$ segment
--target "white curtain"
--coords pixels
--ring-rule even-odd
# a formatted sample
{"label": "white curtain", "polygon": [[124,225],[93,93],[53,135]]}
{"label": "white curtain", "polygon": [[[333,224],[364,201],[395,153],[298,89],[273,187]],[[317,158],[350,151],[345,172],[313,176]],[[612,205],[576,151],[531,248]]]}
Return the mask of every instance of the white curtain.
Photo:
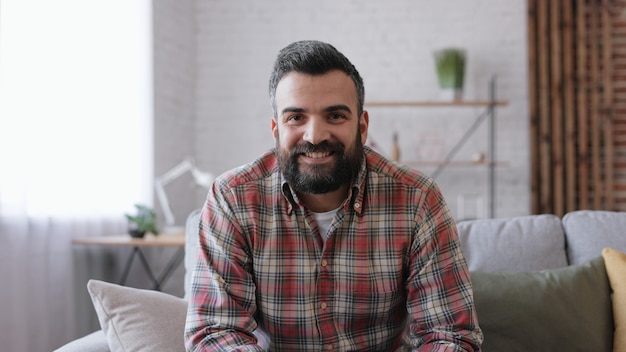
{"label": "white curtain", "polygon": [[85,290],[75,284],[77,272],[97,263],[79,257],[71,243],[72,238],[120,233],[126,226],[123,214],[132,210],[135,203],[151,204],[152,154],[152,123],[151,6],[149,0],[0,0],[0,284],[0,349],[8,351],[50,351],[84,332],[76,290]]}

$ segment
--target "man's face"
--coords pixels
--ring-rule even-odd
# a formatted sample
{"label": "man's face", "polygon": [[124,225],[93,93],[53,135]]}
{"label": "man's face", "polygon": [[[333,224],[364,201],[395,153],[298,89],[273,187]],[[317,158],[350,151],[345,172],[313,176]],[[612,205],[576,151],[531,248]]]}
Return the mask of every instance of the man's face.
{"label": "man's face", "polygon": [[278,84],[276,91],[275,100],[277,116],[272,121],[272,128],[280,167],[287,180],[297,193],[320,194],[337,190],[343,185],[349,184],[359,169],[363,153],[363,145],[367,139],[368,116],[365,111],[359,120],[357,94],[353,81],[341,71],[331,71],[325,74],[314,76],[296,72],[292,72],[284,76]]}

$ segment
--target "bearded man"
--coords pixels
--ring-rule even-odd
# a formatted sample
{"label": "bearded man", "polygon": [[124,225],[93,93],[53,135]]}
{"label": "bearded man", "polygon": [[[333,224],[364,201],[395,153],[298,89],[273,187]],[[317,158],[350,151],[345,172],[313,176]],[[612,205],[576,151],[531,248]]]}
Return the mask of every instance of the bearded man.
{"label": "bearded man", "polygon": [[433,180],[418,171],[396,164],[363,144],[367,141],[369,117],[364,108],[364,88],[361,76],[346,57],[329,44],[317,41],[299,41],[279,51],[270,80],[270,97],[274,114],[270,123],[276,146],[249,164],[225,173],[217,179],[208,195],[200,220],[200,251],[194,273],[185,330],[185,343],[188,351],[395,351],[479,351],[483,337],[477,321],[468,269],[462,254],[455,223],[438,187]]}

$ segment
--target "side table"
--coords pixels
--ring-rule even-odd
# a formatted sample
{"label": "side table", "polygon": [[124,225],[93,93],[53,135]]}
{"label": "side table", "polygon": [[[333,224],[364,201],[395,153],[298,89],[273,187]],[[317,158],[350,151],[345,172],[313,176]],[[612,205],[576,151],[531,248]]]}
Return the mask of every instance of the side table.
{"label": "side table", "polygon": [[[129,235],[100,236],[90,237],[84,237],[73,239],[72,243],[76,245],[88,245],[109,246],[132,247],[132,251],[127,260],[119,284],[124,285],[135,256],[139,256],[141,262],[145,271],[154,284],[153,289],[160,291],[162,285],[171,275],[176,267],[184,260],[185,233],[161,234],[157,236],[149,233],[143,238],[133,238]],[[179,247],[167,264],[164,270],[158,278],[153,272],[142,250],[149,247]]]}

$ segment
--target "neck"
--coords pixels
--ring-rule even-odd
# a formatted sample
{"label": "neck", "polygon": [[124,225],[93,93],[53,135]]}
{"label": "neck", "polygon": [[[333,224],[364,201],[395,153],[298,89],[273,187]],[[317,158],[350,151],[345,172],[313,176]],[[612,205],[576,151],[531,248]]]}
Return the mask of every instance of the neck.
{"label": "neck", "polygon": [[318,213],[327,212],[335,209],[340,206],[347,196],[349,187],[348,185],[344,185],[335,191],[322,194],[298,194],[301,201],[312,211]]}

